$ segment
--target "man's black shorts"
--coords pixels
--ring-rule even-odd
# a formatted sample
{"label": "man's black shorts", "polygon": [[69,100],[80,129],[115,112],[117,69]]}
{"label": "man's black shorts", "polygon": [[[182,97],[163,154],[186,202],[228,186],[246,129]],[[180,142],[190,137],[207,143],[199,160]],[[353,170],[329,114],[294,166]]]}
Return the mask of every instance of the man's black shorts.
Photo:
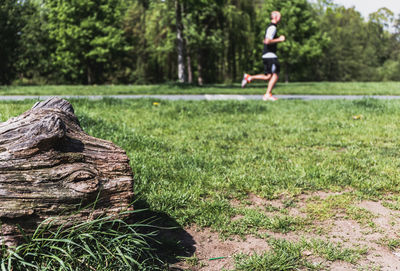
{"label": "man's black shorts", "polygon": [[278,58],[263,58],[264,70],[264,74],[272,74],[274,73],[279,74],[280,72],[280,64],[278,60]]}

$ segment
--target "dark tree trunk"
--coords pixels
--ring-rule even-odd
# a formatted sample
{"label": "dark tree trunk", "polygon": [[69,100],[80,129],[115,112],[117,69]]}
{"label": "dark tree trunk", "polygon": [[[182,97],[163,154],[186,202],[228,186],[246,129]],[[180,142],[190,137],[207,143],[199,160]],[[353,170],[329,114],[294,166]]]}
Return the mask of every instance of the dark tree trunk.
{"label": "dark tree trunk", "polygon": [[187,65],[188,79],[188,83],[191,83],[189,84],[193,83],[193,78],[191,64],[192,66],[191,62],[191,58],[189,54],[187,56]]}
{"label": "dark tree trunk", "polygon": [[289,65],[286,63],[284,64],[285,68],[285,83],[289,83]]}
{"label": "dark tree trunk", "polygon": [[231,37],[230,38],[231,40],[229,50],[229,54],[228,54],[230,61],[230,66],[231,77],[233,81],[235,79],[237,75],[237,71],[236,66],[237,66],[236,59],[236,50],[235,43]]}
{"label": "dark tree trunk", "polygon": [[87,83],[88,85],[92,85],[94,81],[93,71],[91,67],[89,65],[87,68]]}
{"label": "dark tree trunk", "polygon": [[[193,78],[192,65],[191,54],[186,37],[185,36],[183,40],[184,42],[184,55],[186,55],[186,64],[187,76],[186,78],[188,83],[191,84],[193,83]],[[186,10],[184,3],[182,5],[182,14],[185,14],[185,10]],[[183,27],[184,29],[184,26]]]}
{"label": "dark tree trunk", "polygon": [[200,49],[198,52],[198,55],[197,67],[198,81],[198,85],[202,86],[203,84],[202,66],[202,54]]}
{"label": "dark tree trunk", "polygon": [[[123,210],[132,208],[130,204],[133,196],[133,177],[128,158],[125,151],[110,142],[90,136],[83,131],[70,103],[61,99],[53,98],[46,101],[35,104],[32,109],[0,125],[0,242],[9,245],[17,244],[21,236],[17,224],[28,234],[35,230],[38,224],[50,217],[58,217],[54,226],[74,221],[83,221],[102,215],[117,215]],[[80,206],[94,202],[97,197],[97,203],[92,209],[76,212]]]}

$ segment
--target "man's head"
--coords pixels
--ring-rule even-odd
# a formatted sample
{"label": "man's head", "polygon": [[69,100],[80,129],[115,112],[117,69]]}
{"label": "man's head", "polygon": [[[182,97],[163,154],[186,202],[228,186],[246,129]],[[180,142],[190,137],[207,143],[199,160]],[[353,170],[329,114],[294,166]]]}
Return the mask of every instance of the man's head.
{"label": "man's head", "polygon": [[279,11],[275,11],[271,12],[271,22],[275,23],[279,23],[281,19],[281,15]]}

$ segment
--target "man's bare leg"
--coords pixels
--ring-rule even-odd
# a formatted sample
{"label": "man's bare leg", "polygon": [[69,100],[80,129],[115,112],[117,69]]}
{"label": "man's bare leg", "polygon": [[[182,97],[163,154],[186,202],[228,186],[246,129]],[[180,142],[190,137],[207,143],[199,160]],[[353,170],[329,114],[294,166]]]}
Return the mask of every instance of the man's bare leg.
{"label": "man's bare leg", "polygon": [[243,89],[248,83],[249,83],[253,80],[262,80],[266,81],[270,80],[271,76],[271,74],[264,74],[250,75],[245,73],[243,77],[241,85]]}
{"label": "man's bare leg", "polygon": [[270,74],[264,75],[266,74],[260,74],[256,75],[252,75],[249,77],[249,81],[256,80],[262,80],[266,81],[270,80],[272,75]]}
{"label": "man's bare leg", "polygon": [[274,101],[278,99],[272,95],[272,90],[277,82],[278,80],[278,74],[274,73],[273,75],[272,73],[271,79],[269,81],[267,89],[266,94],[265,94],[263,99],[266,100],[272,100]]}

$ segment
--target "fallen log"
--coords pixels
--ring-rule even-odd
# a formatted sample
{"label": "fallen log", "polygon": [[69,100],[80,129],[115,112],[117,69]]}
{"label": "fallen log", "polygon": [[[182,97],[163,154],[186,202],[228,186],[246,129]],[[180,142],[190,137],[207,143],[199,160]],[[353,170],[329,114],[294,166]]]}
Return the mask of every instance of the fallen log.
{"label": "fallen log", "polygon": [[[0,242],[8,246],[19,244],[21,237],[21,229],[26,233],[32,233],[39,224],[48,218],[59,217],[54,225],[71,222],[84,221],[103,215],[117,216],[122,210],[129,210],[133,194],[133,177],[128,158],[125,151],[108,141],[93,137],[85,133],[82,129],[70,103],[62,99],[52,98],[42,102],[36,103],[31,110],[0,124],[0,219],[1,225]],[[97,203],[89,210],[80,208],[95,201]]]}

